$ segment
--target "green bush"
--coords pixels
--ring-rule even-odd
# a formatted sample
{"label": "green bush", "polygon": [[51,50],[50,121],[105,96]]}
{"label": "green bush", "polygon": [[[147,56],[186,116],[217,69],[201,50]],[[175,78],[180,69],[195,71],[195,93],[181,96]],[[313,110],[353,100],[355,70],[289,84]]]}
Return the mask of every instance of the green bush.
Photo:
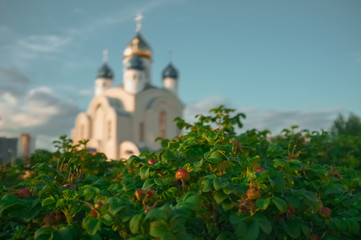
{"label": "green bush", "polygon": [[246,117],[222,106],[211,110],[211,116],[198,116],[198,121],[192,125],[178,118],[177,125],[187,133],[170,140],[161,139],[162,149],[158,152],[143,152],[124,161],[107,161],[104,154],[91,155],[85,147],[85,141],[75,145],[64,136],[56,144],[58,150],[54,153],[38,154],[30,177],[10,188],[2,187],[0,203],[0,239],[174,239],[357,239],[360,235],[361,210],[360,173],[353,169],[335,167],[319,164],[326,153],[316,147],[328,137],[322,133],[295,132],[295,128],[285,131],[282,137],[269,139],[269,132],[253,130],[237,135],[233,125],[241,126],[240,117]]}

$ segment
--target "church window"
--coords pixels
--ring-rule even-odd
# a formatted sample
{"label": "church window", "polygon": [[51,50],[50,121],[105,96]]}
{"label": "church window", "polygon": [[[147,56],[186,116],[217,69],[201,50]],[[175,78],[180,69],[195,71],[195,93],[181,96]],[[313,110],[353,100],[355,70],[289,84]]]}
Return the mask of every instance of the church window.
{"label": "church window", "polygon": [[139,125],[139,141],[142,142],[144,141],[144,122],[140,122]]}
{"label": "church window", "polygon": [[84,125],[81,125],[80,130],[80,139],[84,139],[85,138],[84,133]]}
{"label": "church window", "polygon": [[111,121],[108,121],[108,132],[107,137],[108,135],[108,140],[110,140],[112,136],[112,130],[111,125]]}
{"label": "church window", "polygon": [[158,132],[159,137],[164,138],[165,138],[166,134],[166,113],[165,111],[161,111],[159,114],[159,134]]}

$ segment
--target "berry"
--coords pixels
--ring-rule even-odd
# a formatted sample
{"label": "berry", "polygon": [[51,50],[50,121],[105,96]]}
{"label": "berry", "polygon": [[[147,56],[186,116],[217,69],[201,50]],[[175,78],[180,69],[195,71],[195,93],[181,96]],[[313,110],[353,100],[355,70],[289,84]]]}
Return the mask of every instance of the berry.
{"label": "berry", "polygon": [[260,191],[256,188],[252,188],[248,189],[246,193],[248,198],[252,200],[258,199],[262,196],[261,195]]}
{"label": "berry", "polygon": [[257,172],[263,172],[265,170],[261,167],[259,167],[254,170]]}
{"label": "berry", "polygon": [[52,224],[55,222],[55,218],[54,215],[46,215],[43,219],[44,223],[47,224],[51,225]]}
{"label": "berry", "polygon": [[328,218],[331,214],[331,209],[327,207],[323,207],[320,211],[320,215],[324,218]]}
{"label": "berry", "polygon": [[156,163],[157,162],[153,159],[149,159],[151,160],[148,160],[148,164],[155,165]]}
{"label": "berry", "polygon": [[142,198],[144,198],[146,193],[141,189],[139,189],[135,191],[135,193],[136,199],[140,201],[144,199]]}
{"label": "berry", "polygon": [[66,220],[66,218],[63,212],[61,210],[60,212],[56,212],[55,218],[55,222],[61,222]]}
{"label": "berry", "polygon": [[94,205],[95,208],[101,208],[103,205],[103,203],[101,202],[96,202]]}
{"label": "berry", "polygon": [[177,179],[183,179],[184,181],[188,181],[190,179],[190,175],[187,170],[183,169],[180,169],[176,172],[175,177]]}
{"label": "berry", "polygon": [[24,189],[20,189],[18,192],[18,195],[20,198],[31,197],[31,193],[30,193],[29,189],[25,188]]}

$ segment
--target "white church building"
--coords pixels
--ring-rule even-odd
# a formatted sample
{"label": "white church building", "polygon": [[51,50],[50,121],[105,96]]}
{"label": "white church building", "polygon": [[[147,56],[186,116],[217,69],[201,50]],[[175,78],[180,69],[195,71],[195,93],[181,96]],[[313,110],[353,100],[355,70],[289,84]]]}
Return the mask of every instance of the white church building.
{"label": "white church building", "polygon": [[137,28],[136,35],[126,47],[124,51],[123,68],[123,83],[119,86],[113,86],[113,72],[108,66],[106,57],[104,57],[104,63],[98,71],[95,83],[95,94],[89,105],[87,112],[82,112],[77,115],[75,122],[75,126],[72,131],[73,142],[76,143],[80,140],[89,139],[87,147],[95,151],[105,153],[108,159],[113,159],[128,158],[130,155],[139,154],[141,150],[155,151],[160,149],[160,142],[155,142],[156,137],[168,138],[172,138],[179,134],[174,119],[182,116],[184,106],[178,97],[178,72],[170,62],[162,72],[163,83],[163,87],[157,87],[152,84],[151,79],[152,57],[152,50],[140,33],[141,23],[141,15],[137,15]]}

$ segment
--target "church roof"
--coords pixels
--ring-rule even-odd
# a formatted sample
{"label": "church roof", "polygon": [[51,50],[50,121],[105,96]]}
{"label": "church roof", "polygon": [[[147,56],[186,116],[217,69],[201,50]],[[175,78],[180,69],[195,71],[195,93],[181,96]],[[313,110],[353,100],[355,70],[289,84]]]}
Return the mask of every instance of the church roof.
{"label": "church roof", "polygon": [[102,78],[113,79],[113,73],[111,69],[110,69],[106,63],[104,63],[99,69],[97,72],[97,78]]}
{"label": "church roof", "polygon": [[173,66],[170,62],[164,70],[163,69],[162,75],[163,79],[168,78],[172,78],[177,79],[178,77],[178,72],[174,66]]}
{"label": "church roof", "polygon": [[126,69],[127,69],[144,70],[145,68],[144,64],[140,56],[136,54],[132,55],[128,62],[126,64]]}
{"label": "church roof", "polygon": [[126,58],[130,57],[135,54],[143,57],[151,59],[152,57],[152,52],[150,47],[147,43],[143,38],[140,33],[138,31],[136,35],[127,46],[124,51],[124,57]]}

